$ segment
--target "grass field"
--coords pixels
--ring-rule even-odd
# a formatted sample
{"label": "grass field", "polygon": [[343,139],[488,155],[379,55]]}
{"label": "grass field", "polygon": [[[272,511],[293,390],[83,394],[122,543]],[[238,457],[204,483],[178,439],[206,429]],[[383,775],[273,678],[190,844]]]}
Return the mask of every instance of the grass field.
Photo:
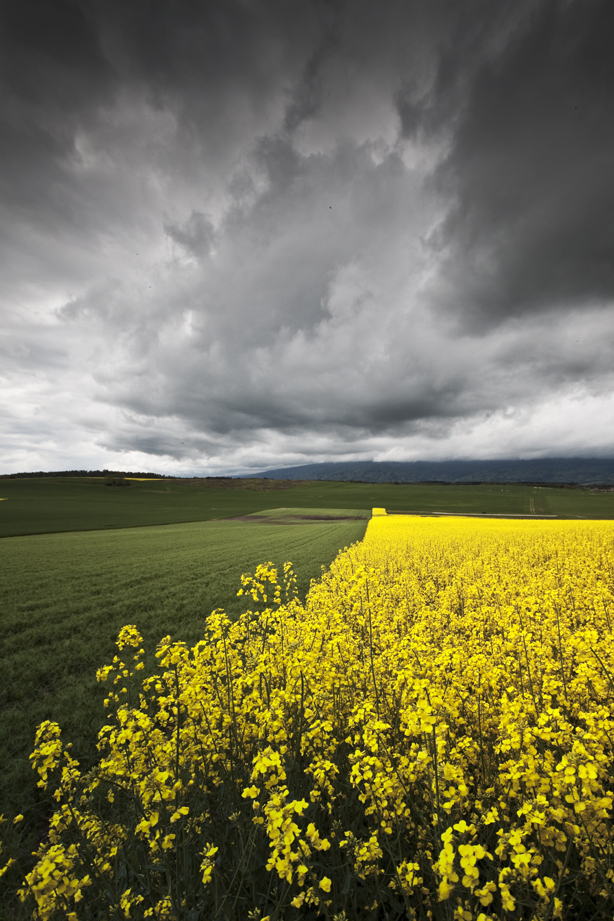
{"label": "grass field", "polygon": [[218,606],[233,614],[246,609],[247,602],[236,597],[242,572],[254,570],[259,563],[270,560],[277,566],[290,559],[295,565],[300,596],[343,547],[361,539],[370,513],[358,510],[308,509],[272,511],[240,521],[210,521],[106,531],[74,532],[7,538],[0,541],[0,666],[3,684],[0,699],[0,814],[18,811],[35,812],[38,794],[28,762],[36,725],[47,718],[59,721],[75,744],[76,756],[88,760],[102,719],[102,690],[95,680],[96,669],[113,658],[118,630],[127,623],[136,623],[146,639],[150,668],[156,644],[166,633],[192,644],[202,637],[206,616]]}
{"label": "grass field", "polygon": [[498,514],[552,514],[564,517],[614,518],[614,493],[526,486],[515,484],[456,485],[426,484],[375,484],[338,482],[262,481],[226,481],[226,485],[211,485],[204,481],[133,481],[130,488],[110,488],[104,479],[56,478],[0,480],[0,511],[0,537],[52,532],[112,529],[216,519],[242,515],[282,506],[369,509],[380,506],[392,510],[419,513],[443,512]]}

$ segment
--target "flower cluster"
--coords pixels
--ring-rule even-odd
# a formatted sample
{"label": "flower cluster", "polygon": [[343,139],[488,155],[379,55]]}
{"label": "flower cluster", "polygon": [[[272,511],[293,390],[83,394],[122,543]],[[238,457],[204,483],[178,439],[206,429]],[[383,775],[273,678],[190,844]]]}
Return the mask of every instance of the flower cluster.
{"label": "flower cluster", "polygon": [[611,918],[614,912],[614,843],[611,830],[614,776],[614,617],[613,525],[607,522],[552,522],[423,518],[379,515],[370,521],[365,540],[341,553],[301,605],[294,595],[289,565],[281,581],[271,563],[242,578],[242,590],[258,607],[232,623],[221,610],[208,617],[204,639],[191,649],[166,637],[159,646],[160,673],[142,680],[141,639],[135,627],[123,628],[117,658],[98,675],[109,684],[109,721],[99,735],[100,760],[93,772],[81,773],[53,723],[40,726],[32,759],[43,786],[55,778],[57,807],[45,842],[20,892],[38,920],[102,918],[448,918],[483,921],[505,918]]}

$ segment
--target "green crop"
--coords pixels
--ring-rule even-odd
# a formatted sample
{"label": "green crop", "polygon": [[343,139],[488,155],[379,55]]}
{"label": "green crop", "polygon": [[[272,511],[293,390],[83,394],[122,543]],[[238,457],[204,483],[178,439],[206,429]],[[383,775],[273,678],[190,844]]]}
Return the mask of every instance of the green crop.
{"label": "green crop", "polygon": [[[0,539],[0,666],[2,677],[0,697],[0,813],[10,813],[16,798],[34,815],[41,806],[28,760],[37,724],[46,719],[57,720],[70,730],[77,755],[86,763],[91,756],[99,723],[101,692],[95,681],[95,671],[113,652],[115,638],[123,623],[138,621],[152,651],[165,634],[192,644],[202,638],[207,618],[213,609],[223,607],[234,616],[245,610],[246,600],[236,597],[241,574],[266,558],[281,563],[289,555],[295,562],[300,597],[342,548],[363,537],[369,512],[299,509],[297,515],[314,514],[315,519],[293,518],[289,510],[246,521],[216,521],[116,530],[37,535]],[[321,514],[333,516],[319,521]]]}

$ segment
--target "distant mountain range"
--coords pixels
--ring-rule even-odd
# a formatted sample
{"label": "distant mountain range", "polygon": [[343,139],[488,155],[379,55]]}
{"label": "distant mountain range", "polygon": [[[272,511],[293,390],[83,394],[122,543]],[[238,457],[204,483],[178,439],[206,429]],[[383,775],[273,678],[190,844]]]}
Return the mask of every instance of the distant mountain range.
{"label": "distant mountain range", "polygon": [[412,483],[425,482],[458,483],[505,482],[592,485],[614,485],[614,459],[574,458],[541,458],[530,460],[474,460],[391,462],[342,462],[320,463],[268,470],[261,473],[251,473],[243,476],[267,478],[333,481],[353,481],[375,483]]}

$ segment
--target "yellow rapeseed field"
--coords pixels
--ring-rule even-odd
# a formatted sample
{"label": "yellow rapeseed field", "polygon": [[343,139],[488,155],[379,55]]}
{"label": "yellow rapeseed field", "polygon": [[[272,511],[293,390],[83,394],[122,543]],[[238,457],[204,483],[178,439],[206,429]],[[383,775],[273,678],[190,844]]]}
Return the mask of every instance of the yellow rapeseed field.
{"label": "yellow rapeseed field", "polygon": [[151,918],[160,919],[389,919],[612,918],[614,914],[614,847],[611,824],[614,776],[614,639],[614,523],[375,516],[363,542],[343,551],[301,605],[294,597],[291,567],[278,574],[268,563],[244,578],[242,591],[253,599],[252,610],[233,623],[219,610],[207,618],[204,639],[192,649],[166,638],[159,647],[160,674],[142,680],[142,641],[134,625],[120,631],[118,657],[97,676],[108,684],[109,721],[100,734],[100,763],[83,776],[52,722],[40,726],[32,759],[42,784],[55,783],[57,805],[48,837],[22,887],[22,897],[37,919]]}

